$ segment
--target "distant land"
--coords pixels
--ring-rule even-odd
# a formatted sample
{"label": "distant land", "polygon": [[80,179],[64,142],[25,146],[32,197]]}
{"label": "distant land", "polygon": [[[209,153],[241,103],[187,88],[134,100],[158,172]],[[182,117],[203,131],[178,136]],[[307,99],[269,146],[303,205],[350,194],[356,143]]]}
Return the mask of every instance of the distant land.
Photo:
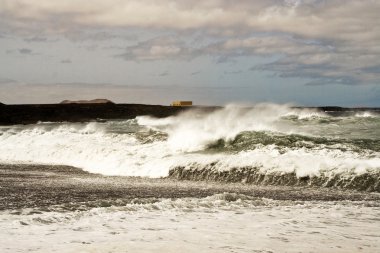
{"label": "distant land", "polygon": [[81,122],[114,119],[132,119],[141,115],[149,115],[160,118],[174,115],[189,108],[181,107],[155,105],[131,104],[98,103],[91,104],[87,103],[66,103],[62,104],[39,104],[17,105],[6,105],[0,106],[0,125],[28,124],[32,124],[40,122]]}
{"label": "distant land", "polygon": [[105,104],[109,103],[113,104],[115,103],[107,99],[94,99],[92,100],[75,100],[77,101],[69,100],[64,100],[59,104]]}
{"label": "distant land", "polygon": [[[75,122],[102,121],[114,119],[132,119],[138,116],[148,115],[161,118],[175,115],[183,111],[194,108],[205,111],[212,111],[222,107],[218,106],[194,106],[190,107],[172,106],[153,105],[141,104],[117,104],[107,99],[95,99],[93,100],[79,100],[77,101],[65,100],[58,104],[30,104],[8,105],[0,103],[0,125],[29,124],[34,124],[40,122]],[[334,115],[338,115],[354,111],[372,111],[380,114],[380,108],[347,108],[332,106],[324,107],[296,107],[299,108],[307,108],[314,109]]]}

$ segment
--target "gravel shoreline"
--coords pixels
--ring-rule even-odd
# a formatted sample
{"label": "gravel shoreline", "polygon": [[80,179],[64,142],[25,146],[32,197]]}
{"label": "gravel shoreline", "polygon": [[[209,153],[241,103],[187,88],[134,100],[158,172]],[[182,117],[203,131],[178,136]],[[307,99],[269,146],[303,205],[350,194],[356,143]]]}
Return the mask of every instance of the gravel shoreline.
{"label": "gravel shoreline", "polygon": [[68,210],[74,210],[82,206],[89,207],[121,206],[136,200],[140,201],[164,198],[179,198],[190,197],[201,198],[224,192],[236,193],[261,198],[268,198],[277,200],[312,201],[339,201],[343,200],[356,201],[380,201],[380,194],[345,190],[305,187],[273,186],[258,186],[239,183],[226,183],[201,181],[183,181],[167,178],[157,179],[101,175],[88,173],[80,169],[67,166],[35,165],[14,165],[0,164],[0,210],[15,210],[25,208],[45,208],[55,205],[62,205]]}

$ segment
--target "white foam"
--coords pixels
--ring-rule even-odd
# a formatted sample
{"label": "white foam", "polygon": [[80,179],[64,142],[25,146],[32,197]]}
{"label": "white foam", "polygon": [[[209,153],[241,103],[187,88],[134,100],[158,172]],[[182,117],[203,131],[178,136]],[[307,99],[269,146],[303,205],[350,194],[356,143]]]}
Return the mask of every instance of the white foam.
{"label": "white foam", "polygon": [[314,148],[285,148],[272,145],[266,146],[258,145],[252,150],[247,150],[236,153],[222,153],[210,154],[203,152],[191,152],[201,150],[208,144],[219,139],[231,140],[239,133],[243,131],[267,131],[290,132],[295,131],[291,125],[283,123],[280,119],[288,114],[314,117],[316,112],[293,109],[286,105],[259,105],[253,108],[231,106],[209,113],[190,111],[175,117],[156,119],[149,117],[138,117],[137,122],[142,125],[158,129],[168,134],[168,139],[162,138],[147,143],[135,134],[119,133],[112,131],[115,126],[119,129],[131,125],[136,126],[136,121],[130,121],[103,123],[71,124],[40,124],[26,127],[18,126],[0,129],[0,163],[34,163],[75,166],[94,173],[100,173],[106,175],[115,175],[161,177],[168,176],[170,169],[180,166],[187,168],[194,166],[202,167],[216,161],[218,169],[223,170],[241,167],[258,167],[265,173],[274,171],[295,172],[298,176],[317,175],[322,172],[337,173],[354,173],[358,174],[380,169],[380,156],[378,152],[358,153],[336,149],[329,149],[317,144]]}
{"label": "white foam", "polygon": [[278,171],[290,172],[295,171],[299,176],[316,175],[321,171],[348,172],[362,173],[364,171],[380,168],[380,157],[368,157],[353,152],[324,149],[302,149],[280,148],[273,146],[259,146],[255,149],[232,154],[220,153],[214,154],[192,153],[185,153],[173,150],[169,141],[158,141],[146,144],[142,144],[133,136],[100,132],[88,132],[88,125],[73,132],[73,127],[66,127],[62,126],[50,131],[43,131],[38,128],[24,130],[16,134],[3,134],[0,138],[2,144],[0,148],[0,162],[17,163],[24,163],[61,164],[79,167],[94,173],[99,173],[107,175],[118,175],[160,177],[167,176],[170,169],[179,166],[189,167],[195,164],[200,167],[217,161],[219,170],[227,170],[231,168],[248,166],[261,168],[263,172]]}
{"label": "white foam", "polygon": [[136,117],[139,124],[159,129],[168,133],[169,137],[168,142],[172,149],[186,152],[190,152],[204,149],[206,145],[220,139],[231,140],[238,134],[244,131],[274,131],[287,133],[291,133],[295,130],[291,126],[279,120],[283,117],[290,116],[295,116],[303,119],[323,115],[322,113],[307,109],[298,109],[292,108],[288,105],[264,104],[259,104],[253,107],[245,107],[234,105],[229,105],[223,108],[210,113],[199,111],[189,111],[175,117],[171,117],[164,119],[156,119],[148,116]]}
{"label": "white foam", "polygon": [[339,150],[334,150],[320,149],[310,150],[305,148],[297,149],[284,148],[280,149],[274,145],[258,148],[254,150],[244,151],[234,154],[195,155],[189,155],[176,165],[185,167],[185,169],[204,168],[211,164],[215,164],[213,167],[220,171],[230,170],[232,168],[245,168],[250,167],[260,169],[262,173],[282,172],[287,173],[295,172],[297,177],[314,176],[319,176],[322,172],[326,175],[332,175],[344,173],[348,174],[354,174],[358,175],[363,173],[376,171],[380,169],[380,158],[368,157],[352,152],[343,152]]}
{"label": "white foam", "polygon": [[15,133],[12,129],[4,133],[0,137],[0,161],[12,163],[35,163],[76,166],[94,173],[98,173],[110,175],[149,176],[158,177],[167,175],[168,167],[163,163],[156,163],[169,153],[153,148],[161,146],[159,142],[152,144],[141,144],[135,137],[125,134],[105,133],[103,125],[96,123],[90,123],[81,126],[69,124],[62,125],[58,127],[48,130],[38,127],[23,130]]}
{"label": "white foam", "polygon": [[95,208],[87,211],[63,212],[49,212],[14,215],[0,211],[0,242],[3,253],[24,252],[32,251],[41,252],[123,252],[127,250],[131,252],[213,252],[217,253],[229,251],[240,252],[285,252],[310,252],[380,252],[380,242],[378,238],[380,208],[368,206],[368,202],[301,202],[277,201],[262,199],[245,199],[238,196],[236,201],[226,201],[223,194],[202,199],[186,198],[175,200],[168,199],[149,204],[129,204],[124,207]]}
{"label": "white foam", "polygon": [[355,117],[362,118],[374,118],[379,116],[375,114],[367,111],[363,112],[360,112],[355,114]]}

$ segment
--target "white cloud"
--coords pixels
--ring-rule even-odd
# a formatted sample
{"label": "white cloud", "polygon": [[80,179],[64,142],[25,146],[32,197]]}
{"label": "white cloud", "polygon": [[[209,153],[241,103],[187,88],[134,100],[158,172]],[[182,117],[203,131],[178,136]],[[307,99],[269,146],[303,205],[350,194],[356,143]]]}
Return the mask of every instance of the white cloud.
{"label": "white cloud", "polygon": [[[134,46],[128,47],[125,53],[121,55],[124,59],[141,61],[169,59],[188,59],[205,53],[222,57],[235,57],[241,55],[283,55],[280,61],[261,67],[278,72],[284,76],[301,76],[313,78],[323,78],[334,81],[340,80],[344,83],[357,82],[380,82],[380,73],[373,70],[380,66],[380,1],[374,0],[270,0],[262,1],[242,0],[238,1],[226,0],[200,0],[196,1],[182,0],[131,0],[127,1],[113,0],[63,0],[59,1],[45,0],[0,0],[0,29],[12,33],[21,33],[33,36],[36,31],[43,34],[66,34],[83,30],[100,28],[139,29],[176,34],[181,38],[176,40],[159,38],[138,43]],[[218,42],[195,49],[184,42],[183,33],[188,37],[196,33],[205,36],[211,35],[219,37]],[[264,34],[260,39],[256,34]],[[330,66],[329,70],[323,66]]]}
{"label": "white cloud", "polygon": [[175,37],[166,36],[164,37],[159,37],[139,43],[135,45],[126,48],[126,52],[122,54],[117,56],[126,59],[124,60],[145,61],[150,61],[168,59],[180,59],[189,58],[192,53],[190,48],[189,48],[179,39]]}
{"label": "white cloud", "polygon": [[254,66],[251,70],[260,70],[271,71],[282,77],[300,77],[308,79],[314,79],[318,81],[312,83],[340,83],[342,84],[375,83],[380,81],[380,57],[373,52],[369,53],[370,49],[364,48],[365,52],[360,50],[354,53],[349,53],[350,45],[340,44],[335,42],[323,43],[282,35],[267,35],[263,36],[253,36],[245,38],[235,38],[227,39],[198,48],[190,47],[184,43],[179,38],[171,37],[160,37],[143,42],[127,48],[126,52],[120,56],[127,60],[144,61],[171,59],[179,60],[184,59],[192,59],[201,56],[210,56],[224,60],[228,59],[232,59],[243,56],[247,57],[252,56],[275,57],[277,60],[265,65]]}
{"label": "white cloud", "polygon": [[24,23],[23,20],[33,20],[37,22],[44,22],[47,27],[49,22],[55,25],[59,22],[62,29],[74,29],[76,25],[93,26],[160,28],[177,30],[196,29],[203,29],[222,32],[227,29],[236,29],[236,32],[255,30],[285,32],[315,38],[353,39],[358,40],[379,39],[380,33],[375,25],[379,25],[378,13],[380,12],[380,2],[373,0],[358,1],[354,0],[332,0],[328,1],[320,0],[251,1],[247,0],[236,1],[224,0],[183,1],[165,0],[158,1],[150,0],[132,0],[128,1],[112,0],[94,0],[90,1],[72,0],[53,1],[49,0],[1,0],[0,12],[3,17],[3,21],[16,27],[26,28],[33,23]]}

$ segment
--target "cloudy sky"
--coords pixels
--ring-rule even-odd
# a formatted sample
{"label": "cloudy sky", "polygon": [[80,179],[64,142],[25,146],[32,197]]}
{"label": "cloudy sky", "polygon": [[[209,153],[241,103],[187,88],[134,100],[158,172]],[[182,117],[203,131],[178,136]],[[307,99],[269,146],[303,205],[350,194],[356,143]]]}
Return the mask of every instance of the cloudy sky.
{"label": "cloudy sky", "polygon": [[0,103],[54,103],[66,99],[108,98],[116,102],[166,104],[177,99],[193,100],[197,104],[224,104],[232,102],[256,103],[261,102],[291,103],[306,105],[380,106],[380,0],[210,0],[55,0],[0,0]]}

